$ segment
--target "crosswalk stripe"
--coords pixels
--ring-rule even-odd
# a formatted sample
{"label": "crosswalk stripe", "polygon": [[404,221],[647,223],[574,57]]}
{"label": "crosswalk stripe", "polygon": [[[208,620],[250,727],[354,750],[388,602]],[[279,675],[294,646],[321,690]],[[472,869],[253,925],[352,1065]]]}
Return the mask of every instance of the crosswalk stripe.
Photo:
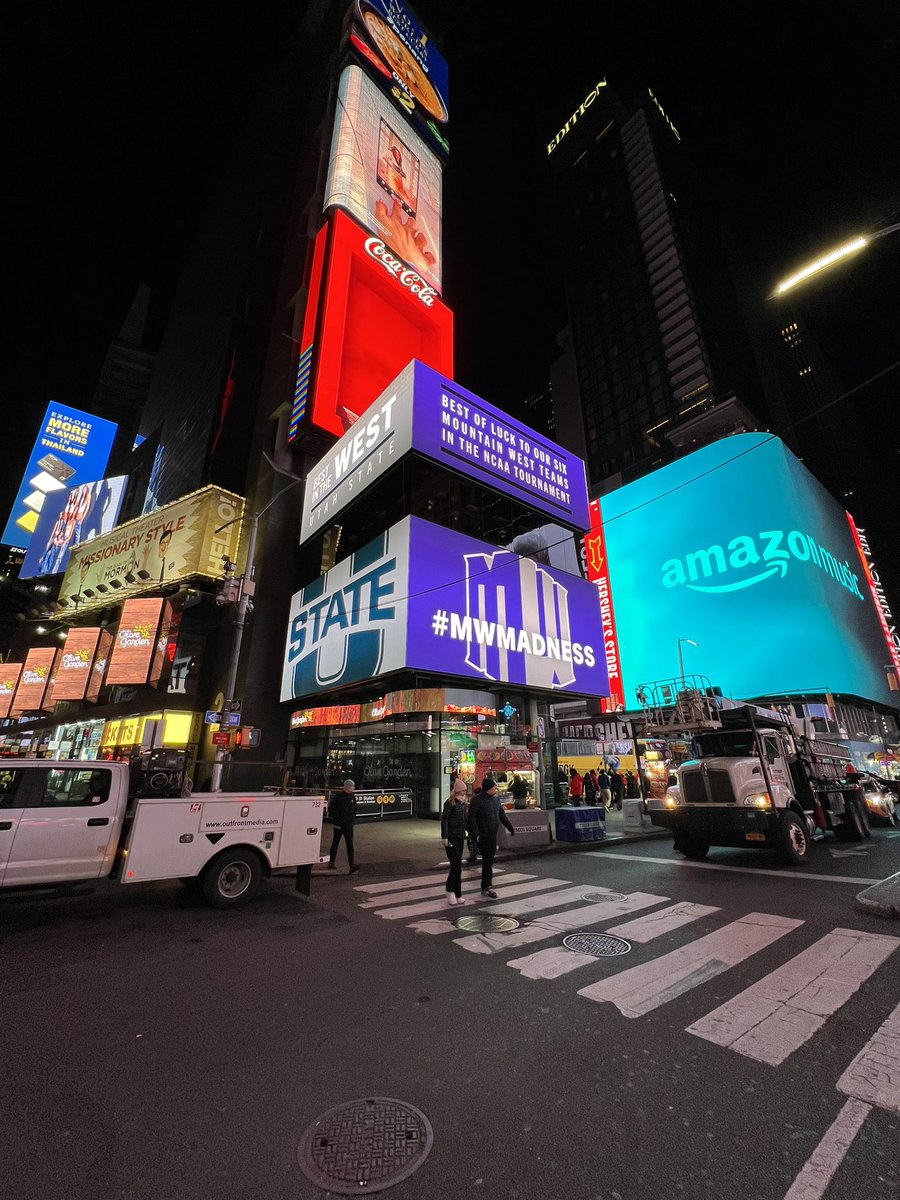
{"label": "crosswalk stripe", "polygon": [[900,1005],[898,1005],[854,1059],[838,1081],[837,1089],[845,1095],[878,1107],[900,1114]]}
{"label": "crosswalk stripe", "polygon": [[[594,885],[576,885],[555,893],[548,903],[541,897],[536,897],[509,904],[504,903],[502,897],[500,903],[494,906],[493,910],[503,915],[517,917],[538,911],[565,906],[570,903],[598,898],[604,895],[621,896],[620,892],[614,892],[607,888]],[[616,915],[611,906],[617,901],[609,901],[611,914]]]}
{"label": "crosswalk stripe", "polygon": [[520,972],[524,977],[537,980],[542,979],[548,980],[558,978],[579,968],[597,962],[596,956],[572,951],[563,946],[549,947],[518,959],[508,960],[507,966]]}
{"label": "crosswalk stripe", "polygon": [[[417,887],[440,881],[441,875],[436,871],[431,874],[372,884],[358,885],[353,890],[373,895]],[[464,868],[462,874],[463,879],[470,878],[476,878],[480,876],[480,867],[478,868]],[[501,869],[494,867],[494,875],[502,874]]]}
{"label": "crosswalk stripe", "polygon": [[[439,898],[423,901],[413,904],[378,909],[375,914],[387,920],[395,920],[418,916],[449,908],[443,890]],[[544,881],[537,881],[529,876],[521,876],[530,882],[516,883],[503,887],[503,895],[517,895],[533,891],[544,886]],[[482,900],[478,884],[468,887],[462,887],[463,896],[474,896],[480,904]],[[513,880],[521,877],[512,874],[505,876],[505,880]],[[492,903],[489,910],[493,911],[494,907]]]}
{"label": "crosswalk stripe", "polygon": [[686,902],[680,902],[666,908],[611,928],[606,932],[623,937],[638,943],[645,943],[703,917],[719,911],[719,907]]}
{"label": "crosswalk stripe", "polygon": [[595,1002],[610,1001],[625,1017],[633,1018],[644,1014],[713,978],[802,925],[804,921],[763,913],[752,913],[663,956],[599,981],[580,990],[578,994]]}
{"label": "crosswalk stripe", "polygon": [[822,1200],[834,1175],[871,1110],[870,1106],[851,1099],[847,1101],[792,1185],[784,1200]]}
{"label": "crosswalk stripe", "polygon": [[687,1028],[687,1032],[761,1062],[777,1066],[807,1041],[888,957],[900,943],[898,938],[846,929],[835,929],[785,964]]}
{"label": "crosswalk stripe", "polygon": [[[445,894],[445,879],[432,880],[431,886],[383,894],[369,898],[359,903],[359,908],[372,908],[400,903],[412,902],[416,900],[439,897]],[[505,881],[514,880],[522,881],[536,878],[532,875],[518,874],[504,876]],[[463,882],[474,883],[476,878],[471,876]],[[568,883],[565,879],[557,882]]]}
{"label": "crosswalk stripe", "polygon": [[[488,955],[541,941],[636,911],[665,902],[670,898],[637,892],[624,899],[582,906],[553,916],[539,917],[526,926],[507,934],[476,934],[458,939],[454,944],[474,953]],[[507,914],[511,906],[502,906],[503,915]],[[491,912],[500,912],[498,906],[492,906]],[[602,889],[593,888],[592,894]]]}

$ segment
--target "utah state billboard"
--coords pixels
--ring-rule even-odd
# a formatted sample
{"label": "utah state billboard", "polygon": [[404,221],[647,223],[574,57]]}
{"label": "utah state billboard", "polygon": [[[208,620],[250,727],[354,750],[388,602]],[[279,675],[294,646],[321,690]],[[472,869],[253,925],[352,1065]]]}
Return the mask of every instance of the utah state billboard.
{"label": "utah state billboard", "polygon": [[324,692],[408,668],[476,682],[483,687],[496,683],[530,687],[558,695],[597,696],[608,693],[597,592],[594,585],[558,570],[411,516],[405,518],[292,597],[281,692],[281,700],[312,698]]}
{"label": "utah state billboard", "polygon": [[736,435],[708,446],[602,498],[601,505],[626,704],[633,707],[636,686],[679,674],[678,639],[696,641],[682,646],[685,673],[703,675],[733,698],[829,691],[895,704],[884,668],[892,659],[845,511],[777,437],[762,433]]}

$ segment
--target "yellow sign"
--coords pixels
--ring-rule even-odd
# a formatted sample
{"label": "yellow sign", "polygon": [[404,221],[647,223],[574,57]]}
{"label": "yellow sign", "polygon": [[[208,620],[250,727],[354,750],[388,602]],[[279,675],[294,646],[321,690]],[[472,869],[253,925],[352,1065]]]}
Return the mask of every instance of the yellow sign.
{"label": "yellow sign", "polygon": [[587,108],[591,106],[598,96],[601,89],[608,85],[605,79],[598,83],[587,95],[579,106],[568,119],[564,125],[547,146],[547,154],[551,154],[563,138],[570,132],[571,126],[577,123],[579,116],[583,116]]}
{"label": "yellow sign", "polygon": [[237,560],[244,503],[243,498],[210,485],[146,515],[123,524],[73,550],[59,593],[59,603],[72,614],[103,607],[113,602],[196,577],[217,578],[222,574],[222,556]]}

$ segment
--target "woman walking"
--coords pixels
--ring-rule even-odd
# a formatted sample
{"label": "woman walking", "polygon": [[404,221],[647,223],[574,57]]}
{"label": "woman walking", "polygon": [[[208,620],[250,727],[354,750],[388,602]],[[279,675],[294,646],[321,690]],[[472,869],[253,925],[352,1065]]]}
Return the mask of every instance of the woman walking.
{"label": "woman walking", "polygon": [[446,883],[447,903],[452,906],[466,904],[461,895],[461,873],[463,849],[466,841],[467,819],[466,798],[467,790],[465,782],[461,779],[457,779],[451,789],[451,793],[444,806],[441,817],[441,836],[445,845],[450,866]]}

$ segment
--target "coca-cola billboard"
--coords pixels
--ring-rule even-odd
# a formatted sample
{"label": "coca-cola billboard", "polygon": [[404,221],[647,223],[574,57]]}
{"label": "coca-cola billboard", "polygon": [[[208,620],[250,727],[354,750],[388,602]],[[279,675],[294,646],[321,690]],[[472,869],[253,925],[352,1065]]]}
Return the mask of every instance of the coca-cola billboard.
{"label": "coca-cola billboard", "polygon": [[311,427],[338,437],[345,433],[413,358],[452,378],[453,366],[453,317],[423,273],[410,267],[381,238],[370,235],[341,211],[334,211],[316,238],[301,340],[301,349],[289,437],[299,439]]}

